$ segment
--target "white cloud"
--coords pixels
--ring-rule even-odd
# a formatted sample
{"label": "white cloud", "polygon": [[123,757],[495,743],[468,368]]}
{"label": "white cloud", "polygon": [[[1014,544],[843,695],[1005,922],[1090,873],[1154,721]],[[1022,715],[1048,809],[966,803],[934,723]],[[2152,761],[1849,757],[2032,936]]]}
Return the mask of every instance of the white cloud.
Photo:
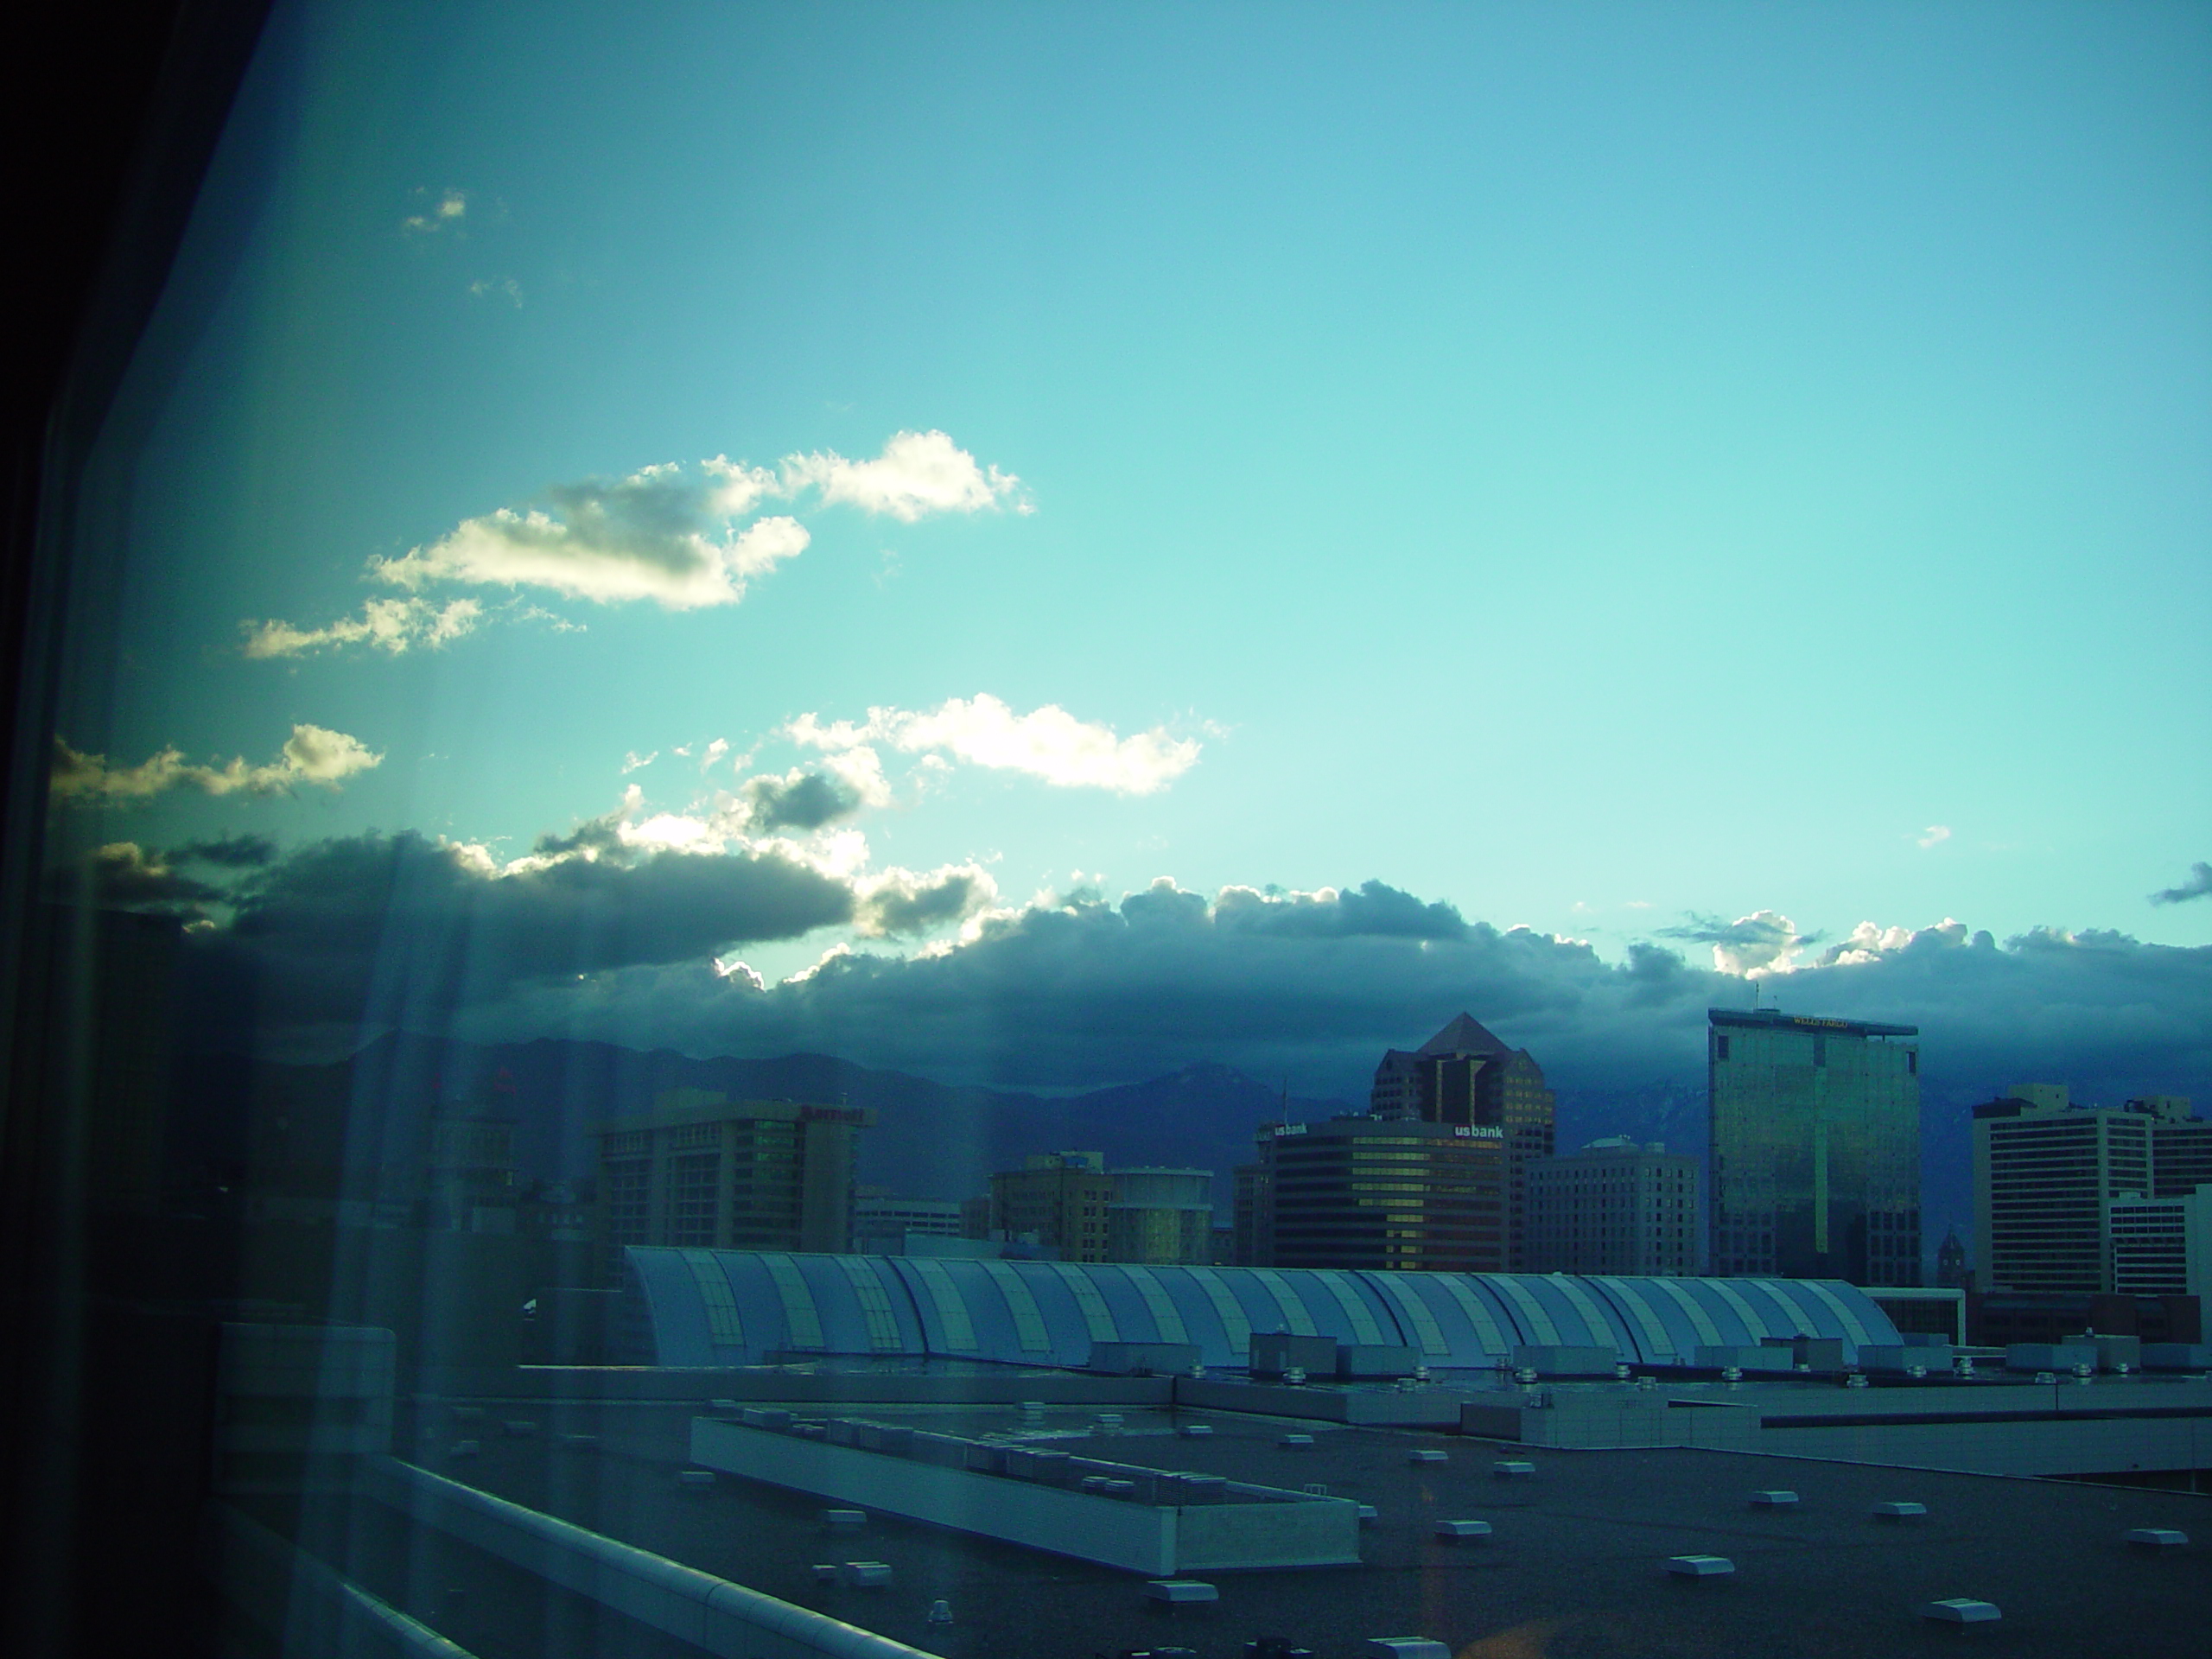
{"label": "white cloud", "polygon": [[[701,768],[702,772],[710,768],[729,752],[730,746],[727,739],[718,738],[709,742],[701,758]],[[688,753],[688,749],[677,752]]]}
{"label": "white cloud", "polygon": [[737,988],[755,992],[764,991],[766,984],[761,975],[741,959],[715,959],[710,965],[717,977]]}
{"label": "white cloud", "polygon": [[319,629],[301,629],[278,620],[245,623],[247,636],[243,653],[251,659],[297,656],[322,648],[362,644],[397,656],[414,646],[440,647],[474,631],[482,618],[482,606],[476,599],[462,598],[438,605],[419,598],[370,600],[359,617],[345,619]]}
{"label": "white cloud", "polygon": [[879,741],[906,753],[943,750],[971,765],[1025,772],[1061,787],[1097,787],[1125,794],[1148,794],[1164,787],[1197,762],[1202,746],[1193,741],[1172,737],[1163,727],[1122,739],[1109,726],[1080,721],[1053,703],[1020,715],[997,697],[982,693],[972,699],[951,698],[933,711],[872,708],[865,722],[842,721],[825,723],[813,714],[804,715],[785,728],[786,735],[804,745],[829,751],[855,752]]}
{"label": "white cloud", "polygon": [[620,481],[588,480],[549,491],[550,509],[503,510],[464,522],[440,541],[370,567],[378,579],[412,589],[439,582],[537,587],[603,603],[651,599],[672,610],[737,603],[748,582],[806,549],[809,533],[792,518],[772,516],[736,530],[733,522],[754,506],[770,480],[718,458],[694,474],[673,463],[652,467]]}
{"label": "white cloud", "polygon": [[383,758],[348,734],[304,723],[296,725],[276,762],[251,766],[239,756],[219,766],[191,763],[173,745],[132,767],[111,767],[105,755],[79,753],[57,738],[50,787],[56,801],[119,804],[146,800],[177,787],[194,787],[211,796],[283,794],[303,782],[334,788],[350,775],[378,766]]}
{"label": "white cloud", "polygon": [[433,203],[428,204],[423,211],[407,217],[402,222],[402,228],[411,234],[430,234],[445,228],[460,226],[465,219],[467,202],[467,192],[448,188]]}
{"label": "white cloud", "polygon": [[941,430],[899,432],[890,439],[878,459],[855,462],[829,450],[789,456],[782,462],[783,493],[792,495],[810,487],[818,489],[824,504],[852,505],[910,523],[933,512],[974,512],[1009,504],[1023,513],[1032,510],[1020,494],[1020,479],[995,467],[982,467]]}
{"label": "white cloud", "polygon": [[660,751],[656,750],[641,757],[634,751],[627,752],[620,772],[624,775],[650,766],[658,759]]}
{"label": "white cloud", "polygon": [[[278,620],[247,621],[247,655],[261,658],[291,656],[334,645],[366,644],[397,654],[415,645],[438,645],[474,629],[484,614],[474,599],[433,606],[420,590],[444,584],[540,589],[606,605],[650,600],[671,611],[734,605],[745,598],[749,583],[808,549],[810,533],[789,513],[754,517],[770,499],[810,496],[823,505],[847,505],[910,522],[936,512],[971,513],[1007,505],[1028,512],[1015,477],[979,464],[941,431],[896,433],[876,460],[855,461],[829,451],[786,456],[777,472],[718,455],[691,467],[673,462],[652,465],[619,480],[594,478],[550,488],[540,501],[465,519],[445,535],[396,557],[371,559],[368,575],[416,596],[369,601],[360,616],[312,629]],[[563,632],[580,626],[549,618]]]}
{"label": "white cloud", "polygon": [[1789,917],[1763,908],[1730,922],[1713,917],[1694,916],[1688,925],[1662,930],[1663,936],[1709,944],[1716,972],[1751,979],[1794,971],[1802,950],[1817,941],[1817,937],[1801,934]]}
{"label": "white cloud", "polygon": [[[1910,947],[1917,936],[1915,931],[1896,925],[1885,928],[1870,921],[1862,921],[1843,939],[1830,947],[1820,958],[1821,966],[1859,966],[1872,963]],[[1948,918],[1944,922],[1924,932],[1953,942],[1965,936],[1964,925]]]}
{"label": "white cloud", "polygon": [[1923,849],[1931,849],[1950,839],[1953,832],[1948,826],[1939,824],[1928,825],[1917,839],[1917,844]]}

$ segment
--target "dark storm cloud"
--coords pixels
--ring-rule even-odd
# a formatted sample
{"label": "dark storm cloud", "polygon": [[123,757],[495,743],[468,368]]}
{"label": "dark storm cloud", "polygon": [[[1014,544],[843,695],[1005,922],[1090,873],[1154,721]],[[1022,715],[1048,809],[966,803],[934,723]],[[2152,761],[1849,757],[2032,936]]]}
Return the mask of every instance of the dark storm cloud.
{"label": "dark storm cloud", "polygon": [[510,874],[497,871],[478,854],[411,835],[370,835],[324,841],[298,849],[232,890],[232,919],[195,942],[210,1018],[253,1018],[264,1026],[326,1021],[337,1027],[443,1021],[465,1001],[499,997],[517,983],[557,975],[572,978],[642,964],[704,960],[733,946],[793,937],[853,918],[855,900],[847,885],[778,855],[696,855],[651,852],[613,860],[570,856]]}
{"label": "dark storm cloud", "polygon": [[1786,918],[1766,910],[1731,921],[1717,916],[1690,912],[1685,924],[1658,930],[1660,937],[1741,950],[1780,951],[1786,949],[1818,943],[1823,936],[1819,933],[1799,935]]}
{"label": "dark storm cloud", "polygon": [[228,869],[261,868],[274,861],[278,851],[276,842],[264,836],[240,834],[185,843],[175,849],[170,856],[179,861],[194,861]]}
{"label": "dark storm cloud", "polygon": [[[1560,1086],[1598,1090],[1702,1079],[1706,1009],[1750,1005],[1745,980],[1691,964],[1667,947],[1639,943],[1616,965],[1575,942],[1472,922],[1454,939],[1423,938],[1311,925],[1297,900],[1234,891],[1217,903],[1164,884],[1122,901],[1033,908],[988,924],[975,941],[907,961],[868,954],[834,955],[803,979],[764,989],[690,965],[639,968],[579,985],[533,987],[482,1014],[481,1033],[512,1036],[559,1027],[636,1046],[756,1054],[816,1051],[953,1080],[1052,1088],[1137,1079],[1213,1058],[1315,1094],[1361,1100],[1381,1050],[1419,1042],[1463,1007],[1536,1057]],[[2037,931],[2004,944],[1949,925],[1763,981],[1766,1001],[1790,1011],[1918,1026],[1930,1086],[1974,1093],[2028,1079],[2069,1080],[2084,1098],[2117,1099],[2133,1092],[2212,1092],[2212,950],[2151,946],[2118,934]]]}
{"label": "dark storm cloud", "polygon": [[781,779],[771,776],[753,778],[743,786],[742,794],[750,809],[749,827],[763,834],[785,830],[812,831],[858,810],[866,804],[860,791],[823,772],[810,772]]}
{"label": "dark storm cloud", "polygon": [[2157,906],[2171,905],[2212,896],[2212,863],[2199,861],[2192,865],[2191,874],[2179,884],[2149,895],[2149,902]]}
{"label": "dark storm cloud", "polygon": [[1226,888],[1213,906],[1217,926],[1243,927],[1288,936],[1393,937],[1414,939],[1460,940],[1468,937],[1468,925],[1456,908],[1444,902],[1423,903],[1414,896],[1371,879],[1358,887],[1334,894],[1265,894],[1246,888]]}
{"label": "dark storm cloud", "polygon": [[934,877],[881,882],[869,893],[861,907],[863,918],[874,931],[891,937],[906,937],[924,933],[963,919],[986,897],[981,878],[973,871],[963,869],[941,873]]}
{"label": "dark storm cloud", "polygon": [[620,827],[626,817],[620,809],[607,815],[582,822],[569,835],[562,836],[548,831],[537,836],[531,851],[537,856],[557,857],[581,852],[607,855],[626,861],[628,849],[620,838]]}
{"label": "dark storm cloud", "polygon": [[162,852],[127,842],[105,845],[87,855],[77,867],[57,869],[49,879],[49,889],[58,896],[75,898],[89,887],[92,901],[106,908],[159,911],[194,918],[204,914],[204,906],[225,899],[221,889],[180,873]]}

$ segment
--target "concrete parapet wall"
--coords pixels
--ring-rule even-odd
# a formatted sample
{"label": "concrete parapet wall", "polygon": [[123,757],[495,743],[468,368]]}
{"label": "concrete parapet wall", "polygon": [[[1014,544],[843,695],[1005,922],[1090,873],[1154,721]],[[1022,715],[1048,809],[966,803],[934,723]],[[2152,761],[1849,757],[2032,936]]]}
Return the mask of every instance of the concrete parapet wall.
{"label": "concrete parapet wall", "polygon": [[363,1473],[367,1494],[411,1517],[653,1628],[727,1659],[925,1659],[922,1650],[687,1567],[389,1458],[372,1459]]}
{"label": "concrete parapet wall", "polygon": [[203,1540],[211,1573],[227,1599],[252,1621],[281,1639],[288,1651],[346,1654],[395,1652],[403,1659],[474,1659],[469,1651],[363,1589],[325,1564],[228,1504],[217,1503],[205,1512]]}

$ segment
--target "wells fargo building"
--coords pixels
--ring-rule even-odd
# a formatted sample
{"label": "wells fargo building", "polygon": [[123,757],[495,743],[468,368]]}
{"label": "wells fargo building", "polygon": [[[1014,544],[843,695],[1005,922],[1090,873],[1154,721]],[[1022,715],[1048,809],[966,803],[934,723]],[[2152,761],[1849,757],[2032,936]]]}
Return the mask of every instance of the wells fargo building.
{"label": "wells fargo building", "polygon": [[1912,1286],[1920,1283],[1920,1112],[1917,1045],[1917,1028],[1782,1014],[1711,1009],[1708,1036],[1713,1272],[1719,1274],[1842,1279],[1862,1286]]}

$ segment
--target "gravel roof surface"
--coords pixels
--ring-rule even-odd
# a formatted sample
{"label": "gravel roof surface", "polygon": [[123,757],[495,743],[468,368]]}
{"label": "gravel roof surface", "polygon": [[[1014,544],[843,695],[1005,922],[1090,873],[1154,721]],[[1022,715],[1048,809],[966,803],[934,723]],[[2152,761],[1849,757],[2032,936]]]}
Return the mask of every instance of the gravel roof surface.
{"label": "gravel roof surface", "polygon": [[[453,1426],[432,1421],[416,1453],[426,1466],[697,1567],[956,1659],[1041,1659],[1173,1646],[1233,1659],[1253,1636],[1285,1635],[1325,1659],[1357,1655],[1370,1637],[1417,1634],[1445,1642],[1460,1659],[1630,1659],[1630,1656],[1855,1656],[1952,1651],[1962,1642],[1989,1656],[2204,1656],[2212,1650],[2212,1500],[2192,1495],[1685,1449],[1550,1452],[1452,1437],[1207,1413],[1211,1438],[1175,1438],[1168,1413],[1126,1409],[1122,1433],[1090,1436],[1088,1409],[1052,1408],[1044,1422],[1060,1448],[1159,1468],[1194,1470],[1293,1489],[1312,1483],[1377,1508],[1357,1567],[1211,1574],[1221,1601],[1207,1611],[1151,1611],[1135,1574],[878,1516],[858,1535],[827,1535],[817,1522],[825,1500],[723,1477],[704,1493],[679,1490],[691,1408],[674,1406],[567,1404],[537,1409],[536,1434],[505,1437],[496,1420],[467,1426],[482,1452],[463,1463],[440,1459]],[[1022,1433],[1014,1409],[853,1408],[842,1414],[964,1433]],[[1965,1631],[1922,1620],[1921,1604],[1953,1596],[1995,1602],[2003,1620]],[[813,1564],[858,1559],[889,1563],[893,1583],[879,1591],[817,1583]],[[1736,1563],[1732,1577],[1686,1583],[1667,1573],[1667,1557],[1721,1554]],[[2189,1548],[2150,1554],[2122,1542],[2124,1530],[2147,1525],[2189,1531]],[[1432,1530],[1443,1519],[1487,1519],[1495,1533],[1481,1542],[1441,1543]],[[1927,1516],[1901,1523],[1875,1520],[1872,1505],[1899,1498],[1926,1503]],[[1778,1486],[1801,1494],[1793,1510],[1754,1509],[1751,1493]],[[1507,1456],[1535,1462],[1533,1478],[1502,1480],[1492,1465]],[[600,1434],[595,1449],[569,1450],[550,1437],[565,1431]],[[924,1615],[939,1597],[951,1604],[954,1625],[932,1630]],[[1287,1427],[1313,1434],[1314,1445],[1287,1451],[1275,1440]],[[1444,1465],[1410,1464],[1415,1446],[1446,1450]]]}

